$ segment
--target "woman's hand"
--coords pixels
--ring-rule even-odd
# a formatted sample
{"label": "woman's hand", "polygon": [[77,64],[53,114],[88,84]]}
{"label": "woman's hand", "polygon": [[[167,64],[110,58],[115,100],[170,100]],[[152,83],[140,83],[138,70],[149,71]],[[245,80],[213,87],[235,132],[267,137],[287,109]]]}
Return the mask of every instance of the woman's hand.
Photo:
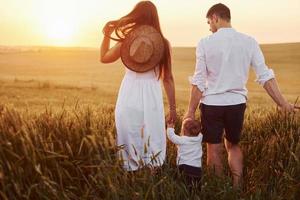
{"label": "woman's hand", "polygon": [[175,123],[170,121],[167,121],[167,128],[174,128],[175,127]]}
{"label": "woman's hand", "polygon": [[114,21],[110,21],[108,22],[107,22],[103,29],[103,32],[105,36],[110,36],[113,32],[114,31],[116,26],[116,22]]}
{"label": "woman's hand", "polygon": [[115,29],[117,22],[118,21],[110,21],[104,26],[103,31],[104,36],[102,42],[100,50],[100,62],[105,63],[111,63],[119,59],[120,57],[120,53],[121,43],[119,42],[113,46],[111,49],[110,46],[110,37],[109,37]]}
{"label": "woman's hand", "polygon": [[170,107],[169,112],[167,119],[167,124],[175,124],[177,117],[176,109],[175,108],[171,108]]}

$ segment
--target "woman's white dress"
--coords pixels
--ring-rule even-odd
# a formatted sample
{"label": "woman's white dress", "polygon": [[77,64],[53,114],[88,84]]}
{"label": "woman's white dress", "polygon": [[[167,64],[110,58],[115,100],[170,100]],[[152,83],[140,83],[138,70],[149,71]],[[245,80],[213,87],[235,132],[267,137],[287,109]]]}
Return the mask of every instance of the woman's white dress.
{"label": "woman's white dress", "polygon": [[123,161],[123,168],[128,171],[134,171],[146,165],[152,167],[161,166],[165,160],[166,146],[165,123],[163,101],[161,85],[157,77],[158,72],[155,74],[154,70],[143,73],[137,73],[126,68],[126,72],[121,84],[116,105],[115,114],[115,118],[117,134],[117,145],[122,147],[118,154]]}

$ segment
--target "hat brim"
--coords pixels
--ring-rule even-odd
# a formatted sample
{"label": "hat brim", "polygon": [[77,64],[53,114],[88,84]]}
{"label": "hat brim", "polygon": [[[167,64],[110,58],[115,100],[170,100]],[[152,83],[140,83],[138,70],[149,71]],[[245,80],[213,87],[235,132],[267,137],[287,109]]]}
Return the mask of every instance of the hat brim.
{"label": "hat brim", "polygon": [[[121,50],[121,59],[124,65],[129,69],[133,71],[138,72],[140,73],[149,71],[155,68],[160,62],[163,56],[164,50],[164,40],[160,33],[154,28],[151,26],[147,25],[143,25],[133,30],[127,35],[125,39],[122,43]],[[140,36],[144,36],[148,38],[152,43],[153,47],[153,53],[149,60],[147,62],[143,63],[138,63],[131,59],[130,54],[130,46],[135,39]]]}

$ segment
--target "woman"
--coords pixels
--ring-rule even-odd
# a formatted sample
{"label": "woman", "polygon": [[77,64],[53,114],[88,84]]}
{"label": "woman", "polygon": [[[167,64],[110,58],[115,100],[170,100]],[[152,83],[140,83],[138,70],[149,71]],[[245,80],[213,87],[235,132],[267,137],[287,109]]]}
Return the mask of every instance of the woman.
{"label": "woman", "polygon": [[[115,114],[115,118],[117,133],[117,145],[123,147],[119,154],[123,162],[123,168],[128,171],[134,171],[139,169],[144,166],[157,167],[161,166],[165,160],[166,148],[165,123],[163,100],[160,79],[163,83],[169,104],[169,113],[167,121],[176,121],[175,89],[171,66],[170,47],[168,41],[164,38],[160,28],[159,19],[155,5],[149,1],[143,1],[138,3],[130,13],[116,21],[108,22],[103,29],[104,36],[101,47],[101,63],[108,63],[114,62],[120,58],[122,41],[124,41],[129,33],[142,25],[149,25],[157,30],[163,39],[162,45],[164,48],[162,58],[154,69],[143,73],[138,73],[126,68],[126,72],[121,84],[116,105]],[[110,49],[110,39],[119,41]],[[117,39],[112,38],[111,34],[115,32]]]}

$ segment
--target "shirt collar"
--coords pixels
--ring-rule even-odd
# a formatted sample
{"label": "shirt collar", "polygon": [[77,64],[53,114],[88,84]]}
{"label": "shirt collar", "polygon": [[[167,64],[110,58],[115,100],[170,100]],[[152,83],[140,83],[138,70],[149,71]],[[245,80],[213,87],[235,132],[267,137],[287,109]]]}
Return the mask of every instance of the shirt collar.
{"label": "shirt collar", "polygon": [[227,27],[224,27],[220,28],[216,31],[219,32],[224,32],[227,31],[225,32],[231,31],[235,31],[235,29],[233,28]]}

